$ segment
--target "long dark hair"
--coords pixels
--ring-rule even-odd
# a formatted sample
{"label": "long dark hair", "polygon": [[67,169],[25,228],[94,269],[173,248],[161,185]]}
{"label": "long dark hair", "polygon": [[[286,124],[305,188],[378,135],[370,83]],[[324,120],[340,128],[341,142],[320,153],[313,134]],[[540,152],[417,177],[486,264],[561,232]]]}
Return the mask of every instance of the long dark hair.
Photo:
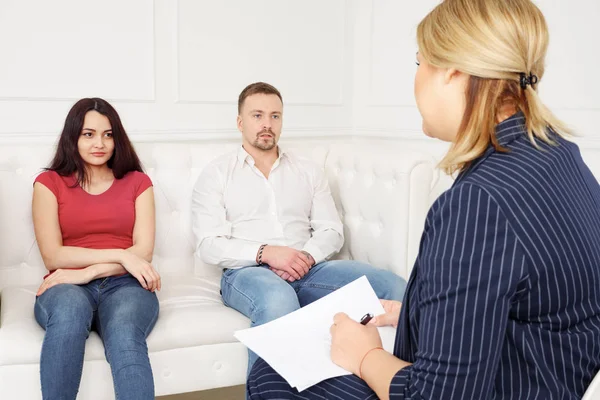
{"label": "long dark hair", "polygon": [[85,98],[76,102],[67,115],[54,158],[46,170],[52,170],[63,176],[70,176],[75,174],[79,185],[84,186],[90,183],[90,178],[78,149],[78,141],[81,134],[86,113],[90,111],[95,111],[107,117],[110,123],[115,146],[113,154],[107,164],[112,171],[116,179],[122,179],[128,172],[135,171],[143,172],[141,163],[128,137],[117,112],[106,100],[99,98]]}

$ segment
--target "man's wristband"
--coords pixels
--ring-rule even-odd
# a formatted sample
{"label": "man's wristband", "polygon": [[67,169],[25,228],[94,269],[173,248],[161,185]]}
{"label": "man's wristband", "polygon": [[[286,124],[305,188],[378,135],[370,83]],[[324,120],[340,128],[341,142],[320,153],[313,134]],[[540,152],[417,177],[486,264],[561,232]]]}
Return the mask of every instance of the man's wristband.
{"label": "man's wristband", "polygon": [[262,259],[264,248],[268,245],[266,244],[262,244],[259,248],[259,249],[257,253],[256,261],[258,265],[263,265]]}

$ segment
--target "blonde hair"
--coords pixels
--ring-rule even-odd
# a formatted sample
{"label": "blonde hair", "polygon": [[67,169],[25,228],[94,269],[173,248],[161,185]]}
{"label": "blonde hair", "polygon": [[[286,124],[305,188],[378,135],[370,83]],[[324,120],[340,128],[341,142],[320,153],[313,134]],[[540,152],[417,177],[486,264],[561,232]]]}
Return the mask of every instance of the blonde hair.
{"label": "blonde hair", "polygon": [[549,128],[561,136],[568,136],[572,133],[541,101],[537,93],[537,84],[529,84],[523,90],[520,83],[521,73],[536,75],[540,81],[544,73],[544,63],[548,42],[548,30],[543,13],[529,0],[444,0],[422,20],[417,29],[417,38],[420,55],[432,65],[441,68],[453,68],[470,75],[466,93],[466,110],[456,138],[439,166],[448,173],[461,171],[469,166],[471,162],[481,156],[491,144],[499,151],[507,151],[499,145],[495,133],[497,117],[502,106],[511,105],[525,114],[527,134],[534,145],[536,138],[547,143],[553,143],[548,133]]}

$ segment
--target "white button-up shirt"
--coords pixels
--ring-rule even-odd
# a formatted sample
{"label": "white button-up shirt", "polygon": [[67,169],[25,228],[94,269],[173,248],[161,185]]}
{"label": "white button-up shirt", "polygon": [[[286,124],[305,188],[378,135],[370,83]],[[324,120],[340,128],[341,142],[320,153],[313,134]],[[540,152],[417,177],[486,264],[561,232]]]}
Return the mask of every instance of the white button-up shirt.
{"label": "white button-up shirt", "polygon": [[267,179],[254,164],[254,160],[241,145],[239,150],[217,158],[204,169],[195,185],[192,198],[193,229],[196,239],[196,250],[203,261],[224,268],[238,268],[256,264],[257,251],[262,244],[285,246],[309,252],[318,264],[339,251],[343,244],[343,227],[330,192],[327,180],[322,169],[310,160],[296,156],[279,148],[279,157],[274,164]]}

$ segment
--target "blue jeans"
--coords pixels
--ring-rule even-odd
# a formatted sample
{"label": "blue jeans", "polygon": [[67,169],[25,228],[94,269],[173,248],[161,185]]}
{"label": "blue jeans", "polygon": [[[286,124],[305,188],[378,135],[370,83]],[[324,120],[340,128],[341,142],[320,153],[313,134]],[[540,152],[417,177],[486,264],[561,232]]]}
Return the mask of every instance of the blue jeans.
{"label": "blue jeans", "polygon": [[[379,298],[402,301],[407,281],[390,271],[375,268],[367,264],[349,260],[338,260],[321,262],[310,269],[308,273],[301,279],[290,283],[282,279],[265,266],[253,266],[236,269],[224,270],[221,281],[221,287],[223,302],[228,306],[242,313],[251,320],[251,326],[258,326],[288,314],[316,300],[365,275]],[[257,355],[249,350],[248,373],[257,359]]]}
{"label": "blue jeans", "polygon": [[37,321],[46,331],[43,342],[40,364],[41,385],[43,400],[75,400],[79,389],[84,359],[85,344],[91,330],[96,329],[104,344],[106,357],[111,367],[116,398],[120,400],[147,400],[154,399],[154,383],[147,350],[146,339],[158,318],[159,306],[156,295],[142,288],[138,281],[130,275],[111,277],[94,280],[84,285],[60,284],[49,289],[36,299],[34,312]]}

